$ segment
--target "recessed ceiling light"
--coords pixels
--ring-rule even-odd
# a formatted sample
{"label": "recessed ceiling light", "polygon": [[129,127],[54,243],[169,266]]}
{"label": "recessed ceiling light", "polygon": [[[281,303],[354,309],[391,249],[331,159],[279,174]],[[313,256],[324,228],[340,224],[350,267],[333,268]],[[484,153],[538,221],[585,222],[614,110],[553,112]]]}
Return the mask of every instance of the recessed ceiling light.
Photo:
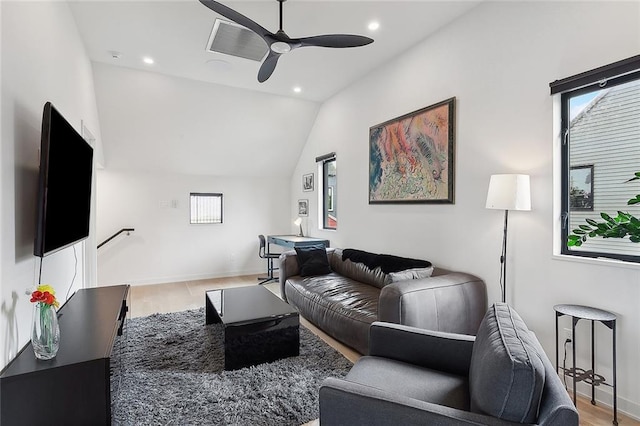
{"label": "recessed ceiling light", "polygon": [[373,21],[368,24],[368,29],[372,31],[378,30],[380,26],[379,22],[375,21]]}
{"label": "recessed ceiling light", "polygon": [[150,65],[154,63],[154,60],[150,57],[144,57],[143,60],[143,62]]}
{"label": "recessed ceiling light", "polygon": [[296,93],[300,93],[302,90],[302,88],[298,86],[297,86],[293,88],[293,91]]}

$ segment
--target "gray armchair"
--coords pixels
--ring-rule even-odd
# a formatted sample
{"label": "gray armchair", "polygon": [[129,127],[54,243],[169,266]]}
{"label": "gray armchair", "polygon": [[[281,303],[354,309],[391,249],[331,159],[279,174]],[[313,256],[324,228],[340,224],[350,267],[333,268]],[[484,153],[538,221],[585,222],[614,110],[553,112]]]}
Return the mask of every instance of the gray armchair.
{"label": "gray armchair", "polygon": [[325,379],[320,390],[320,422],[322,426],[343,425],[455,425],[464,424],[487,425],[507,425],[528,424],[578,426],[578,414],[553,367],[534,336],[515,312],[505,304],[496,304],[490,308],[482,322],[476,337],[449,333],[431,331],[395,324],[376,322],[370,328],[370,354],[358,360],[344,380],[333,378]]}

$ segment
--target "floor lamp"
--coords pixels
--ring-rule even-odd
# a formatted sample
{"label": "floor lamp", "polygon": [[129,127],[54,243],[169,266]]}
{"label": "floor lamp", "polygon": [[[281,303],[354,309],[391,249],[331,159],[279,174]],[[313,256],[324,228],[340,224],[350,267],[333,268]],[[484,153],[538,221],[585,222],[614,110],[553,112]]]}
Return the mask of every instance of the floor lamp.
{"label": "floor lamp", "polygon": [[529,175],[515,174],[498,174],[491,176],[489,186],[486,203],[486,208],[504,210],[504,226],[502,248],[500,259],[501,266],[500,277],[500,282],[502,301],[506,303],[506,290],[507,286],[506,267],[507,234],[508,224],[508,214],[509,210],[514,210],[527,211],[531,210],[530,189],[530,180]]}

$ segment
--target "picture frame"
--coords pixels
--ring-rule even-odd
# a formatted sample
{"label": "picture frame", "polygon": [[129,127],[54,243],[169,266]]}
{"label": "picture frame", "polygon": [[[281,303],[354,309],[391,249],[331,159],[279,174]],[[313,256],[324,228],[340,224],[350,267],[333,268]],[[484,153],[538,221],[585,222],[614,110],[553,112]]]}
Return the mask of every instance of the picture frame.
{"label": "picture frame", "polygon": [[308,174],[304,174],[302,180],[302,187],[304,192],[309,192],[314,190],[314,173],[310,173]]}
{"label": "picture frame", "polygon": [[298,202],[298,216],[308,216],[309,210],[309,203],[308,199],[299,199]]}
{"label": "picture frame", "polygon": [[455,136],[455,97],[448,99],[371,127],[369,131],[369,204],[398,203],[433,203],[454,204]]}

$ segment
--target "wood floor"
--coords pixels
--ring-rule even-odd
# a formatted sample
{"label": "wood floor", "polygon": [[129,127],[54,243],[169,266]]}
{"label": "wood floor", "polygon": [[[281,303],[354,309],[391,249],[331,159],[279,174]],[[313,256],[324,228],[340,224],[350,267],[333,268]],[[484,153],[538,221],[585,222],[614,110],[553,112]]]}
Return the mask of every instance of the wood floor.
{"label": "wood floor", "polygon": [[[130,312],[132,317],[146,316],[155,313],[161,313],[176,312],[189,309],[196,309],[204,306],[205,291],[216,289],[242,286],[257,285],[257,275],[246,276],[150,285],[131,287],[131,295]],[[610,408],[605,406],[592,406],[588,400],[579,397],[578,408],[580,415],[580,424],[584,426],[607,426],[612,424],[612,412]],[[301,324],[343,355],[353,363],[361,356],[357,352],[335,340],[301,317]],[[640,422],[619,414],[619,424],[627,426],[640,426]],[[279,285],[276,281],[263,285],[275,294],[280,295]],[[314,421],[304,426],[318,426],[320,422]]]}

